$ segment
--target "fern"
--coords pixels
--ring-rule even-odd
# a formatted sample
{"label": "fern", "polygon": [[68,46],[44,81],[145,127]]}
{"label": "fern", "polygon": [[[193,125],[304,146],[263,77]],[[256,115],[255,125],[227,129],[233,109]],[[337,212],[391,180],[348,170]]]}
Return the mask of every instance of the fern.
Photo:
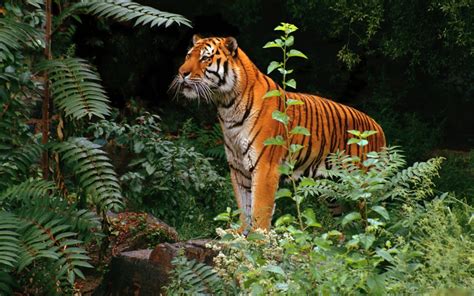
{"label": "fern", "polygon": [[151,27],[156,27],[163,26],[168,27],[174,23],[191,27],[190,21],[180,15],[161,11],[155,8],[141,5],[133,2],[116,0],[96,1],[90,0],[86,2],[89,6],[89,13],[102,17],[112,18],[119,21],[129,21],[133,20],[135,21],[134,25],[148,25]]}
{"label": "fern", "polygon": [[109,100],[103,87],[99,84],[100,80],[99,76],[89,64],[85,60],[77,58],[66,58],[46,61],[39,65],[39,70],[45,70],[49,73],[52,84],[53,97],[57,106],[69,116],[75,119],[79,119],[88,116],[90,120],[94,116],[102,118],[110,114]]}
{"label": "fern", "polygon": [[11,294],[12,292],[10,287],[13,286],[14,281],[8,272],[14,269],[19,256],[19,235],[17,231],[19,226],[19,222],[13,214],[1,211],[0,214],[0,296],[2,293]]}
{"label": "fern", "polygon": [[40,44],[35,40],[38,40],[39,32],[34,28],[26,24],[18,22],[5,18],[0,18],[0,62],[7,60],[15,60],[15,53],[20,49],[25,46],[36,47]]}
{"label": "fern", "polygon": [[223,283],[221,279],[213,268],[203,263],[198,262],[195,260],[189,260],[182,253],[171,261],[174,267],[170,277],[172,281],[166,288],[168,295],[210,295],[223,294]]}
{"label": "fern", "polygon": [[42,150],[41,146],[37,144],[30,144],[16,149],[8,154],[4,155],[0,155],[0,161],[2,161],[0,164],[0,190],[4,189],[12,184],[19,183],[26,179],[30,172],[30,171],[38,161]]}
{"label": "fern", "polygon": [[[20,254],[17,264],[17,268],[19,272],[25,270],[34,262],[47,264],[49,271],[47,275],[49,284],[44,286],[50,291],[44,291],[50,294],[63,294],[65,287],[73,286],[76,276],[85,278],[78,267],[93,267],[88,263],[89,257],[85,255],[86,251],[80,247],[82,241],[77,239],[77,233],[72,231],[72,226],[64,223],[63,218],[48,208],[37,207],[38,206],[22,207],[18,212],[18,218],[21,222],[21,226],[18,230],[21,241]],[[33,268],[37,269],[38,265]]]}
{"label": "fern", "polygon": [[29,269],[40,270],[42,266],[49,271],[43,274],[33,273],[27,278],[41,277],[49,282],[44,287],[44,294],[61,295],[73,285],[76,276],[85,278],[79,267],[93,267],[87,262],[89,258],[84,249],[80,248],[82,241],[78,239],[78,234],[74,231],[74,226],[65,223],[64,218],[53,210],[58,202],[62,201],[58,199],[43,198],[48,202],[49,207],[40,207],[33,203],[27,203],[22,207],[12,213],[0,211],[0,292],[10,293],[16,281],[9,275],[13,272],[20,273],[25,272],[29,273]]}
{"label": "fern", "polygon": [[37,197],[42,197],[51,195],[57,192],[56,186],[53,182],[42,179],[29,179],[19,184],[8,187],[4,192],[0,194],[0,200],[5,200],[14,201],[12,200],[25,201],[30,200]]}
{"label": "fern", "polygon": [[79,187],[83,190],[86,195],[90,195],[94,202],[99,207],[102,212],[110,209],[117,210],[122,206],[120,185],[113,167],[110,160],[105,152],[101,150],[99,145],[95,144],[84,138],[72,138],[67,141],[54,145],[53,149],[58,152],[68,169],[75,174]]}

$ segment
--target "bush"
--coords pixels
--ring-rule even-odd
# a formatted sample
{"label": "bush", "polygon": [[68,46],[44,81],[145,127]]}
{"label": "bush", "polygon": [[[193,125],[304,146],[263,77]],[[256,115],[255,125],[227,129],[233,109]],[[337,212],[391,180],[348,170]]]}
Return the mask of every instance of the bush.
{"label": "bush", "polygon": [[[370,152],[364,164],[358,164],[359,160],[343,154],[333,154],[330,158],[333,167],[327,171],[328,179],[313,180],[306,178],[301,180],[294,195],[309,199],[333,198],[345,204],[346,211],[341,218],[335,218],[336,229],[329,229],[317,222],[313,208],[302,209],[301,217],[285,214],[276,220],[274,230],[267,232],[257,230],[246,237],[237,233],[235,229],[217,230],[221,239],[211,246],[219,251],[214,268],[226,286],[226,290],[239,294],[265,295],[270,294],[279,295],[326,294],[349,295],[359,294],[382,295],[416,294],[429,293],[449,288],[467,289],[474,284],[472,250],[473,208],[467,205],[457,206],[459,202],[448,194],[436,197],[433,192],[433,179],[438,173],[443,158],[436,158],[402,169],[405,164],[399,149],[391,148],[379,153]],[[463,227],[453,213],[454,207],[469,221],[467,227]]]}
{"label": "bush", "polygon": [[121,155],[125,160],[126,166],[122,169],[123,173],[120,177],[128,208],[145,210],[177,228],[183,238],[207,234],[214,228],[212,218],[217,213],[224,210],[231,201],[232,196],[229,180],[218,174],[207,158],[185,142],[166,140],[159,127],[159,116],[146,113],[137,118],[134,124],[120,123],[103,120],[93,125],[91,129],[98,142],[107,143],[107,149],[116,155]]}

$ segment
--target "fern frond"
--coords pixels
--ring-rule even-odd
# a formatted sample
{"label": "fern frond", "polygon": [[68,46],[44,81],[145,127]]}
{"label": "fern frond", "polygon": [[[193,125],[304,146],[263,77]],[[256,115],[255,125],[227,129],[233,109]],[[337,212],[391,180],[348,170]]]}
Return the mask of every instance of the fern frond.
{"label": "fern frond", "polygon": [[12,293],[11,289],[14,284],[14,280],[8,273],[15,268],[19,255],[19,243],[20,245],[18,229],[19,227],[19,222],[13,214],[1,210],[0,215],[0,296],[4,292],[6,296]]}
{"label": "fern frond", "polygon": [[95,144],[84,138],[72,138],[67,141],[55,145],[53,149],[57,151],[66,165],[76,176],[79,183],[79,187],[83,189],[85,193],[91,196],[95,204],[103,210],[113,209],[116,210],[120,208],[122,204],[121,199],[121,188],[112,164],[106,153],[100,149],[99,145]]}
{"label": "fern frond", "polygon": [[7,155],[0,155],[0,161],[2,161],[0,164],[0,190],[1,190],[15,183],[19,183],[26,179],[26,176],[28,176],[30,171],[38,161],[42,151],[42,147],[37,144],[31,144],[18,148],[12,152]]}
{"label": "fern frond", "polygon": [[5,18],[0,18],[0,62],[7,60],[14,60],[14,52],[20,49],[25,46],[38,47],[39,33],[36,29],[32,27],[27,24],[19,22]]}
{"label": "fern frond", "polygon": [[57,187],[53,182],[42,179],[29,179],[21,183],[8,187],[4,192],[0,194],[0,201],[8,200],[10,201],[14,200],[25,201],[30,200],[34,198],[40,198],[49,196],[57,192]]}
{"label": "fern frond", "polygon": [[45,70],[49,73],[49,77],[52,82],[52,88],[54,103],[69,116],[75,119],[79,119],[87,116],[91,118],[95,116],[102,118],[110,114],[109,100],[104,89],[100,83],[100,78],[91,65],[85,60],[77,58],[66,58],[42,62],[39,66],[38,70]]}
{"label": "fern frond", "polygon": [[184,25],[191,28],[191,21],[180,15],[161,11],[155,8],[141,5],[133,2],[116,0],[90,0],[85,3],[89,4],[89,13],[102,17],[112,18],[119,21],[129,21],[133,20],[135,21],[134,25],[148,25],[151,27],[156,27],[163,26],[168,27],[172,24]]}
{"label": "fern frond", "polygon": [[26,206],[18,210],[17,216],[21,226],[18,229],[20,242],[19,255],[16,268],[19,272],[26,270],[35,262],[35,269],[37,270],[39,264],[45,264],[50,271],[44,276],[50,276],[49,284],[44,287],[50,287],[51,291],[46,291],[51,294],[62,294],[61,287],[70,287],[74,284],[75,276],[84,276],[79,269],[81,267],[93,267],[87,262],[90,258],[86,255],[86,251],[80,247],[82,241],[78,239],[77,234],[72,231],[72,226],[64,223],[63,217],[48,208],[39,207],[31,202],[30,206]]}
{"label": "fern frond", "polygon": [[433,195],[434,182],[432,180],[434,177],[439,176],[439,170],[441,169],[441,165],[444,160],[443,156],[442,157],[432,158],[425,162],[416,162],[411,166],[401,171],[391,178],[391,183],[394,187],[394,192],[391,197],[400,197],[404,198],[409,196],[418,199],[422,199],[425,197]]}
{"label": "fern frond", "polygon": [[168,294],[181,294],[183,293],[191,295],[211,295],[222,294],[223,290],[223,281],[212,267],[195,260],[189,260],[183,255],[179,255],[174,258],[172,262],[174,269],[171,276],[172,282],[166,287]]}

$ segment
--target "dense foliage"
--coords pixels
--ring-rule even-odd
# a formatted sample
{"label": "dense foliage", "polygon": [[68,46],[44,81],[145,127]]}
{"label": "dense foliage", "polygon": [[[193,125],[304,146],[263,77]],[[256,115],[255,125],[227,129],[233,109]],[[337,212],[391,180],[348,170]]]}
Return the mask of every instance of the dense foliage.
{"label": "dense foliage", "polygon": [[[110,159],[100,146],[83,137],[84,129],[88,122],[83,119],[104,118],[110,114],[110,103],[96,70],[85,60],[74,57],[74,48],[71,43],[66,50],[60,46],[56,47],[56,32],[65,32],[72,27],[68,20],[79,21],[79,12],[103,15],[104,11],[99,3],[106,6],[106,16],[126,20],[135,19],[137,24],[149,24],[153,26],[168,26],[173,23],[189,25],[188,21],[183,17],[132,3],[125,4],[119,1],[100,1],[56,2],[60,13],[52,15],[52,1],[7,1],[1,11],[0,26],[0,95],[2,111],[0,115],[1,136],[0,169],[0,293],[12,294],[12,288],[36,295],[61,295],[74,293],[76,277],[85,278],[81,268],[91,268],[84,243],[98,242],[102,235],[100,229],[108,223],[104,218],[107,211],[120,209],[124,206],[121,185]],[[41,103],[42,119],[34,119],[37,104]],[[68,40],[64,35],[60,35],[58,44]]]}
{"label": "dense foliage", "polygon": [[[158,116],[129,98],[142,95],[139,82],[155,76],[141,74],[143,64],[154,65],[149,59],[167,59],[184,51],[178,39],[187,34],[168,36],[156,29],[176,30],[191,26],[191,22],[182,16],[130,1],[112,0],[62,1],[3,1],[0,11],[0,294],[69,295],[77,292],[77,279],[85,277],[92,266],[89,249],[100,250],[102,258],[112,232],[125,227],[131,236],[143,230],[148,243],[160,241],[163,233],[158,229],[144,229],[148,214],[123,215],[135,218],[133,228],[123,226],[131,219],[109,219],[112,211],[132,210],[150,213],[176,228],[181,239],[214,236],[216,226],[219,240],[211,246],[219,252],[213,267],[181,257],[175,258],[172,280],[167,289],[169,294],[359,294],[416,294],[460,290],[474,286],[473,231],[473,153],[441,151],[443,156],[413,163],[419,157],[427,157],[447,129],[431,123],[424,112],[398,114],[411,108],[409,103],[420,77],[429,77],[430,94],[444,88],[455,100],[452,105],[467,106],[472,95],[472,5],[464,1],[428,1],[413,3],[373,1],[277,1],[288,17],[300,19],[305,33],[317,31],[312,40],[335,42],[328,59],[310,59],[320,73],[304,67],[299,88],[314,91],[308,81],[321,83],[322,89],[337,98],[351,93],[357,76],[366,71],[367,89],[359,92],[369,98],[358,103],[376,115],[394,144],[404,144],[409,166],[397,147],[368,153],[363,160],[340,153],[332,155],[329,160],[332,165],[324,179],[292,178],[292,154],[303,147],[289,145],[292,135],[308,133],[300,127],[267,141],[265,145],[283,145],[292,153],[280,169],[291,181],[279,190],[274,225],[272,232],[255,231],[244,237],[236,231],[239,211],[235,209],[222,142],[220,127],[208,118],[208,110],[193,114],[195,106],[186,105],[186,112],[163,112]],[[257,25],[262,18],[262,1],[237,1],[215,5],[215,1],[194,1],[193,10],[200,12],[221,8],[227,19],[244,32],[239,41],[261,64],[271,58],[254,45],[258,31],[267,29]],[[307,57],[293,48],[295,26],[284,24],[278,28],[283,37],[266,45],[283,49],[283,62],[272,62],[267,71],[283,74],[283,87],[296,88],[296,80],[288,78],[286,64],[290,57]],[[112,60],[126,60],[126,70],[104,63],[97,69],[89,61],[101,62],[100,54],[106,46],[127,55],[125,59],[111,55]],[[371,131],[350,131],[354,136],[352,145],[365,145]],[[109,35],[80,37],[91,22]],[[286,126],[291,119],[286,112],[276,112],[273,117]],[[310,58],[314,44],[301,38],[301,45]],[[334,217],[326,205],[339,204],[342,217]],[[133,28],[134,38],[122,36],[121,29],[141,26],[147,29]],[[110,101],[128,100],[127,107],[117,111]],[[153,40],[153,46],[129,45],[138,39]],[[447,118],[448,126],[453,126],[450,109],[438,118]],[[117,35],[111,21],[125,22]],[[437,96],[426,112],[441,105]],[[289,102],[282,93],[282,99],[287,106],[298,102]],[[82,50],[87,46],[93,49],[86,55]],[[153,49],[153,55],[143,49]]]}

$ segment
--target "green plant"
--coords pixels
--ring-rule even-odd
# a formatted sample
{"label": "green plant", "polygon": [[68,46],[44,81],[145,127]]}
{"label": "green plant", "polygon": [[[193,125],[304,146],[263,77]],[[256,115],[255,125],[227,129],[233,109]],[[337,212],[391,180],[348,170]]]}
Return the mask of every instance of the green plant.
{"label": "green plant", "polygon": [[[294,43],[294,38],[291,34],[298,29],[296,26],[286,23],[282,23],[274,29],[277,31],[281,31],[285,34],[276,39],[265,44],[264,48],[279,48],[282,52],[282,62],[272,61],[269,65],[267,71],[268,75],[276,69],[282,76],[282,93],[279,89],[270,91],[264,95],[264,98],[278,97],[283,103],[283,111],[278,110],[272,111],[272,118],[282,124],[284,128],[284,134],[265,140],[263,145],[277,145],[288,151],[285,161],[280,165],[279,170],[280,174],[289,179],[292,187],[293,192],[296,192],[296,179],[293,174],[296,162],[296,154],[305,146],[298,144],[292,144],[292,138],[298,135],[310,136],[310,132],[305,127],[299,126],[293,126],[290,116],[288,115],[290,106],[300,105],[304,104],[303,101],[287,98],[286,92],[287,86],[296,89],[296,82],[293,78],[288,80],[287,76],[291,74],[293,70],[288,68],[287,64],[290,59],[296,57],[308,59],[301,51],[294,49],[290,49]],[[291,197],[295,201],[298,220],[301,228],[303,228],[302,214],[300,208],[302,197],[297,195],[292,195],[288,189],[280,189],[276,194],[276,199],[285,196]]]}
{"label": "green plant", "polygon": [[[152,22],[152,26],[168,26],[173,23],[189,25],[189,21],[179,15],[169,14],[130,2],[126,4],[120,1],[56,1],[57,10],[53,13],[51,0],[41,1],[31,0],[25,2],[7,1],[1,11],[0,24],[0,124],[0,223],[0,293],[11,293],[16,290],[37,295],[56,295],[73,294],[76,276],[85,278],[80,268],[91,268],[84,244],[101,238],[102,226],[98,216],[104,217],[107,211],[121,209],[122,199],[121,187],[110,160],[101,147],[82,137],[80,127],[87,123],[82,119],[105,118],[110,112],[109,102],[96,71],[87,61],[72,57],[75,45],[61,46],[70,41],[71,34],[56,34],[69,31],[70,19],[79,21],[79,14],[87,11],[93,14],[102,14],[99,3],[107,4],[108,15],[123,20],[136,19],[139,24]],[[41,102],[41,119],[30,118],[38,102]],[[95,207],[96,213],[87,209]]]}
{"label": "green plant", "polygon": [[218,174],[207,158],[192,147],[186,142],[180,141],[174,142],[164,139],[159,124],[159,116],[146,113],[135,120],[134,124],[123,123],[119,124],[105,120],[92,125],[90,130],[96,138],[109,143],[109,148],[117,154],[125,154],[129,160],[128,164],[120,178],[124,185],[124,193],[129,207],[137,209],[145,208],[159,218],[176,227],[183,237],[191,237],[209,232],[212,227],[212,218],[215,214],[225,209],[225,205],[231,202],[231,190],[228,180]]}
{"label": "green plant", "polygon": [[169,276],[174,279],[166,288],[167,295],[188,295],[190,294],[195,295],[223,295],[227,294],[223,288],[222,281],[214,269],[206,264],[198,262],[195,260],[188,260],[182,252],[172,260],[173,267],[174,267]]}

